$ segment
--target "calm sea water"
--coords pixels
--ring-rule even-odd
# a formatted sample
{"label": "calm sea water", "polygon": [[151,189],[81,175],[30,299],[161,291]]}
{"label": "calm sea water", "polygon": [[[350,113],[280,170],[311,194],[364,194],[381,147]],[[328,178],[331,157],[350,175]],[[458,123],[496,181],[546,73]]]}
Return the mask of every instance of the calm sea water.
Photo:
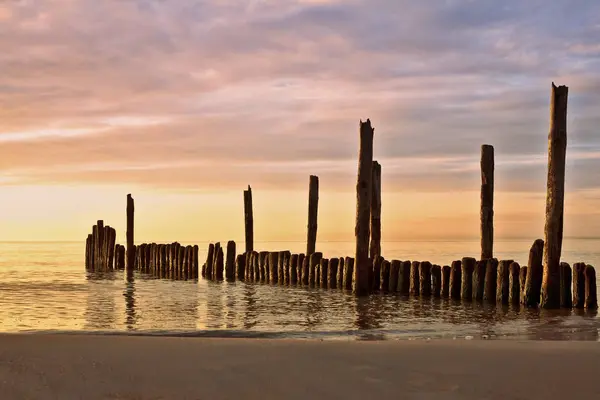
{"label": "calm sea water", "polygon": [[[172,335],[320,338],[325,339],[420,339],[425,338],[492,339],[497,338],[583,340],[599,340],[600,320],[595,313],[565,310],[551,312],[444,300],[406,298],[394,295],[378,295],[357,299],[344,291],[223,282],[161,280],[139,275],[132,282],[127,282],[121,271],[100,276],[86,273],[84,266],[84,243],[29,243],[0,243],[0,332],[26,332],[64,331]],[[382,243],[383,253],[387,259],[426,260],[442,265],[465,256],[478,256],[478,241],[436,241],[432,242],[398,242]],[[563,259],[571,264],[581,261],[600,267],[600,240],[567,239],[564,244]],[[495,244],[496,256],[500,259],[512,258],[525,265],[531,241],[500,241]],[[328,257],[352,255],[353,243],[330,242],[318,244],[318,250]],[[280,250],[303,251],[304,242],[256,243],[260,250]],[[204,244],[200,243],[200,260],[205,259]]]}

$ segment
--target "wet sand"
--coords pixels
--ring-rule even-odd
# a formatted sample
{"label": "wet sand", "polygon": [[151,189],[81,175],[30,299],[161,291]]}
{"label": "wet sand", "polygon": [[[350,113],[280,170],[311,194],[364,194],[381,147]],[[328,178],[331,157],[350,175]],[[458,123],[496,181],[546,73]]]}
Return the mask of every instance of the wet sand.
{"label": "wet sand", "polygon": [[600,342],[486,341],[402,341],[356,342],[249,339],[225,339],[73,335],[0,335],[0,399],[334,399],[529,399],[600,398]]}

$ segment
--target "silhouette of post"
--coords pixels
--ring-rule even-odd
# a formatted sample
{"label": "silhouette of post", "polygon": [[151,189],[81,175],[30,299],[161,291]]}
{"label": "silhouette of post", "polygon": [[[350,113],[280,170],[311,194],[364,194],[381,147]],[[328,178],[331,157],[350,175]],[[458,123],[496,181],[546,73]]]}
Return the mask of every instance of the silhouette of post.
{"label": "silhouette of post", "polygon": [[525,295],[525,291],[528,267],[525,265],[520,268],[519,276],[520,286],[520,292],[521,290],[520,297],[520,303],[524,303]]}
{"label": "silhouette of post", "polygon": [[493,208],[494,192],[494,148],[490,145],[484,144],[481,148],[481,159],[480,163],[481,173],[481,205],[480,212],[481,234],[481,259],[489,259],[493,257],[493,239],[494,233],[493,222],[494,212]]}
{"label": "silhouette of post", "polygon": [[464,257],[462,260],[461,290],[461,299],[468,301],[472,301],[473,295],[473,275],[476,263],[475,259],[471,257]]}
{"label": "silhouette of post", "polygon": [[398,278],[397,291],[402,295],[409,295],[410,291],[411,279],[411,261],[403,261],[401,264]]}
{"label": "silhouette of post", "polygon": [[356,247],[354,263],[354,281],[353,290],[355,295],[360,296],[369,294],[369,270],[371,266],[369,259],[370,221],[371,207],[372,185],[373,143],[374,132],[369,119],[364,123],[360,120],[360,141],[357,184],[356,188],[357,194],[357,205],[355,231],[356,243]]}
{"label": "silhouette of post", "polygon": [[316,244],[318,220],[318,211],[319,189],[319,179],[317,176],[311,175],[309,179],[309,189],[308,212],[307,239],[307,256],[309,256],[316,251]]}
{"label": "silhouette of post", "polygon": [[85,262],[85,266],[86,270],[90,270],[91,268],[90,258],[91,252],[93,235],[89,233],[86,239],[86,243]]}
{"label": "silhouette of post", "polygon": [[346,257],[344,261],[343,281],[342,288],[348,290],[352,290],[353,286],[354,268],[354,263],[355,265],[354,259],[350,257]]}
{"label": "silhouette of post", "polygon": [[497,274],[497,285],[496,296],[497,302],[505,305],[509,304],[510,284],[510,266],[513,262],[513,260],[501,260],[498,265]]}
{"label": "silhouette of post", "polygon": [[389,286],[388,290],[392,293],[397,292],[398,286],[399,274],[401,265],[401,261],[397,260],[392,260],[391,262],[390,269],[390,273]]}
{"label": "silhouette of post", "polygon": [[380,289],[382,293],[388,292],[390,284],[390,273],[391,265],[389,261],[382,258],[380,272]]}
{"label": "silhouette of post", "polygon": [[126,216],[127,219],[126,224],[127,258],[127,266],[126,264],[127,271],[133,271],[135,262],[134,239],[134,200],[130,194],[127,195]]}
{"label": "silhouette of post", "polygon": [[520,266],[516,261],[510,264],[509,295],[509,302],[513,304],[520,304],[521,298],[520,272]]}
{"label": "silhouette of post", "polygon": [[236,248],[236,243],[233,241],[228,241],[227,246],[226,261],[225,270],[226,270],[225,274],[226,280],[231,282],[235,280],[235,270]]}
{"label": "silhouette of post", "polygon": [[487,260],[485,280],[484,295],[484,301],[492,303],[496,303],[497,287],[498,261],[495,257]]}
{"label": "silhouette of post", "polygon": [[248,189],[244,191],[244,205],[245,227],[245,249],[246,253],[254,251],[253,242],[253,212],[252,197],[252,193],[250,185],[248,185]]}
{"label": "silhouette of post", "polygon": [[419,273],[420,262],[416,261],[412,261],[410,271],[410,295],[415,296],[419,296],[420,292],[420,271]]}
{"label": "silhouette of post", "polygon": [[473,299],[479,302],[483,301],[484,297],[485,285],[485,280],[487,265],[487,260],[483,259],[476,262],[476,264],[473,273],[473,290],[472,288]]}
{"label": "silhouette of post", "polygon": [[590,265],[587,265],[584,270],[585,278],[585,308],[589,310],[595,310],[598,308],[597,299],[597,295],[596,276],[594,267]]}
{"label": "silhouette of post", "polygon": [[543,274],[543,269],[542,262],[544,247],[544,241],[538,238],[533,244],[530,250],[529,257],[523,302],[528,307],[537,307],[540,301],[540,296]]}
{"label": "silhouette of post", "polygon": [[450,284],[450,297],[453,299],[460,300],[461,296],[461,290],[462,274],[461,261],[457,260],[451,263]]}
{"label": "silhouette of post", "polygon": [[376,256],[381,256],[381,178],[381,166],[377,161],[373,161],[372,166],[372,188],[371,211],[371,227],[370,256],[371,260],[374,260]]}
{"label": "silhouette of post", "polygon": [[447,265],[446,265],[442,267],[442,284],[441,297],[444,298],[448,298],[450,294],[450,283],[451,271],[451,267]]}
{"label": "silhouette of post", "polygon": [[548,167],[545,234],[542,293],[541,307],[551,309],[560,307],[560,260],[562,247],[563,231],[564,203],[565,168],[567,138],[567,110],[568,88],[564,86],[556,87],[552,82],[552,90],[550,110],[550,129],[548,137]]}
{"label": "silhouette of post", "polygon": [[431,297],[431,269],[432,265],[429,261],[425,261],[420,263],[419,270],[419,284],[420,288],[419,292],[422,297]]}
{"label": "silhouette of post", "polygon": [[560,278],[561,286],[561,307],[572,308],[572,294],[571,290],[572,284],[572,273],[571,268],[569,264],[565,262],[561,262],[560,264],[561,280]]}
{"label": "silhouette of post", "polygon": [[103,270],[103,259],[102,255],[104,231],[104,224],[103,220],[97,220],[97,232],[95,244],[95,252],[94,250],[95,258],[95,271],[99,271]]}
{"label": "silhouette of post", "polygon": [[573,288],[572,292],[573,297],[572,306],[577,309],[583,309],[585,305],[585,274],[584,272],[586,267],[585,263],[579,263],[573,264],[572,278],[572,282]]}
{"label": "silhouette of post", "polygon": [[432,295],[436,298],[440,298],[441,296],[442,279],[441,272],[441,267],[438,265],[433,265],[431,270],[432,282]]}

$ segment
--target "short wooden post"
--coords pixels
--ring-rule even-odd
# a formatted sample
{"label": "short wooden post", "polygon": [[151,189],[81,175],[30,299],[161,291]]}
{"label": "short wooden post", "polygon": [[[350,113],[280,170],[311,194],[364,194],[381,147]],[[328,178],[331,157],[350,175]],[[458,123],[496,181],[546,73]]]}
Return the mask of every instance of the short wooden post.
{"label": "short wooden post", "polygon": [[474,300],[479,302],[483,301],[484,296],[485,284],[485,280],[487,261],[486,259],[477,261],[473,273],[473,288],[472,292]]}
{"label": "short wooden post", "polygon": [[248,189],[244,191],[244,205],[245,227],[245,251],[250,252],[254,250],[253,243],[253,214],[252,193],[250,185],[248,185]]}
{"label": "short wooden post", "polygon": [[298,280],[298,254],[292,254],[290,260],[290,285],[294,285],[297,284]]}
{"label": "short wooden post", "polygon": [[411,261],[402,261],[400,268],[398,279],[397,290],[401,295],[409,295],[410,291],[411,275]]}
{"label": "short wooden post", "polygon": [[[185,273],[184,265],[185,247],[180,245],[178,247],[178,262],[179,270],[178,279],[187,279],[187,275]],[[224,259],[223,250],[224,249],[220,248],[220,260],[219,262],[220,272],[217,276],[217,280],[223,280],[224,266]]]}
{"label": "short wooden post", "polygon": [[86,270],[90,270],[90,253],[92,236],[93,235],[89,234],[86,239],[86,243],[85,262],[85,268]]}
{"label": "short wooden post", "polygon": [[374,130],[369,119],[364,123],[360,120],[360,142],[357,183],[356,187],[357,195],[357,206],[355,232],[356,242],[355,260],[353,265],[354,275],[353,291],[358,296],[368,295],[369,291],[369,270],[371,266],[369,258],[370,223],[372,188],[372,178],[373,144]]}
{"label": "short wooden post", "polygon": [[247,254],[243,253],[236,256],[236,272],[237,280],[241,281],[245,279],[245,267],[246,261],[245,259],[246,255]]}
{"label": "short wooden post", "polygon": [[[199,246],[194,244],[193,249],[193,258],[194,278],[198,280],[199,274]],[[164,259],[163,261],[163,265],[165,263]]]}
{"label": "short wooden post", "polygon": [[319,270],[320,274],[319,279],[320,283],[320,287],[326,289],[328,286],[328,281],[329,263],[329,259],[323,258],[320,263],[320,268]]}
{"label": "short wooden post", "polygon": [[442,291],[441,296],[444,298],[448,298],[450,294],[450,287],[451,267],[446,265],[442,267]]}
{"label": "short wooden post", "polygon": [[419,293],[421,297],[431,297],[431,285],[432,281],[431,276],[431,270],[432,266],[429,261],[425,261],[420,263],[419,268],[419,284],[420,288]]}
{"label": "short wooden post", "polygon": [[520,278],[520,265],[516,262],[512,262],[509,267],[510,271],[509,286],[509,302],[513,304],[519,304],[521,295]]}
{"label": "short wooden post", "polygon": [[236,245],[235,241],[228,241],[227,246],[225,273],[226,280],[231,282],[235,280],[235,269],[236,249]]}
{"label": "short wooden post", "polygon": [[319,184],[319,177],[310,174],[309,181],[309,189],[308,212],[307,239],[307,255],[313,254],[316,250],[317,227],[318,217]]}
{"label": "short wooden post", "polygon": [[384,259],[383,259],[381,263],[380,276],[380,288],[381,292],[388,292],[390,283],[390,269],[391,265],[389,261]]}
{"label": "short wooden post", "polygon": [[339,260],[338,266],[337,281],[337,287],[340,289],[344,289],[344,269],[345,261],[344,257],[340,257]]}
{"label": "short wooden post", "polygon": [[251,267],[253,270],[253,275],[254,279],[256,282],[260,282],[260,253],[256,251],[252,251],[251,263]]}
{"label": "short wooden post", "polygon": [[523,265],[520,269],[519,276],[521,294],[520,295],[520,301],[523,305],[524,304],[525,292],[525,288],[527,273],[528,267]]}
{"label": "short wooden post", "polygon": [[469,257],[465,257],[462,259],[461,270],[462,268],[461,281],[461,296],[462,300],[468,301],[472,301],[473,297],[473,274],[475,267],[476,262],[475,258]]}
{"label": "short wooden post", "polygon": [[389,292],[393,293],[397,292],[399,276],[401,261],[397,260],[392,260],[391,263],[390,268],[389,289],[388,287]]}
{"label": "short wooden post", "polygon": [[[372,188],[371,211],[371,226],[370,257],[373,261],[376,256],[381,256],[381,205],[382,207],[381,198],[381,165],[376,161],[372,161]],[[377,276],[377,272],[374,270],[374,276]],[[375,286],[379,288],[379,285]]]}
{"label": "short wooden post", "polygon": [[259,275],[258,279],[260,282],[264,282],[268,281],[268,270],[267,266],[268,262],[268,256],[269,252],[267,251],[261,251],[259,254]]}
{"label": "short wooden post", "polygon": [[481,148],[481,159],[480,163],[481,173],[481,197],[480,220],[481,242],[481,259],[489,259],[493,257],[493,241],[494,233],[493,222],[494,212],[493,208],[494,192],[494,148],[490,145],[484,144]]}
{"label": "short wooden post", "polygon": [[383,259],[380,255],[376,255],[373,259],[372,272],[371,277],[372,275],[372,284],[371,289],[372,291],[376,291],[380,290],[381,284],[381,267],[383,260]]}
{"label": "short wooden post", "polygon": [[90,258],[89,262],[90,266],[90,270],[95,271],[96,269],[96,247],[98,232],[98,227],[97,225],[93,225],[92,231],[92,235],[90,251]]}
{"label": "short wooden post", "polygon": [[331,289],[335,289],[338,287],[337,282],[337,276],[338,272],[339,260],[338,258],[331,258],[329,261],[327,276],[327,286]]}
{"label": "short wooden post", "polygon": [[116,231],[115,229],[111,227],[110,230],[110,236],[108,252],[108,269],[113,271],[114,267],[115,248],[116,238]]}
{"label": "short wooden post", "polygon": [[316,283],[316,267],[320,262],[322,257],[322,253],[320,252],[315,252],[317,253],[312,253],[310,256],[309,263],[308,280],[309,285],[314,286]]}
{"label": "short wooden post", "polygon": [[462,274],[461,261],[457,260],[451,263],[450,284],[450,297],[453,299],[460,300],[461,296],[461,290]]}
{"label": "short wooden post", "polygon": [[417,296],[419,296],[420,292],[420,274],[419,269],[420,263],[417,261],[412,261],[411,265],[410,276],[410,295]]}
{"label": "short wooden post", "polygon": [[510,266],[513,262],[513,260],[501,260],[498,265],[497,274],[497,281],[496,300],[497,302],[505,305],[509,303],[510,285]]}
{"label": "short wooden post", "polygon": [[353,288],[353,279],[355,275],[354,272],[354,258],[348,257],[346,257],[344,261],[343,287],[344,289],[348,290],[352,290]]}
{"label": "short wooden post", "polygon": [[573,265],[572,281],[573,287],[573,307],[577,309],[583,309],[585,306],[585,272],[586,264],[580,262]]}
{"label": "short wooden post", "polygon": [[485,282],[484,297],[484,301],[491,303],[495,303],[497,299],[496,300],[497,291],[498,265],[498,261],[495,257],[487,260]]}
{"label": "short wooden post", "polygon": [[118,269],[121,270],[125,269],[125,247],[121,245],[119,245],[119,247],[117,257],[117,261]]}
{"label": "short wooden post", "polygon": [[561,307],[568,308],[572,308],[572,293],[571,289],[572,285],[572,273],[571,268],[569,264],[565,262],[561,262],[560,267],[561,293]]}
{"label": "short wooden post", "polygon": [[278,282],[278,268],[279,252],[271,252],[270,251],[268,260],[269,264],[269,278],[270,278],[269,282],[272,284],[277,284]]}
{"label": "short wooden post", "polygon": [[127,255],[127,270],[132,272],[134,268],[135,258],[135,254],[133,250],[134,240],[134,200],[130,194],[127,195],[126,214],[126,220],[127,218],[126,227]]}
{"label": "short wooden post", "polygon": [[[214,251],[215,247],[213,243],[210,243],[208,248],[207,257],[205,264],[202,269],[202,276],[207,278],[205,279],[211,279],[212,277],[212,268],[214,257]],[[171,250],[170,255],[171,257],[172,251],[172,250]],[[172,244],[170,247],[172,248]]]}
{"label": "short wooden post", "polygon": [[214,279],[219,280],[217,281],[222,281],[224,277],[223,275],[224,269],[224,259],[223,248],[220,246],[218,246],[218,250],[216,260],[215,266],[215,270],[213,273]]}
{"label": "short wooden post", "polygon": [[432,287],[432,295],[436,298],[440,298],[441,296],[442,279],[441,272],[441,267],[438,265],[434,264],[431,269]]}
{"label": "short wooden post", "polygon": [[301,285],[303,282],[303,265],[305,257],[305,254],[303,253],[299,253],[298,256],[297,276],[297,283]]}
{"label": "short wooden post", "polygon": [[598,308],[597,295],[596,276],[594,267],[590,265],[587,265],[584,271],[585,277],[585,308],[589,310],[595,310]]}
{"label": "short wooden post", "polygon": [[538,238],[533,244],[530,250],[528,264],[527,275],[525,289],[524,304],[528,307],[537,307],[540,301],[542,281],[544,269],[543,271],[542,261],[544,249],[544,241]]}

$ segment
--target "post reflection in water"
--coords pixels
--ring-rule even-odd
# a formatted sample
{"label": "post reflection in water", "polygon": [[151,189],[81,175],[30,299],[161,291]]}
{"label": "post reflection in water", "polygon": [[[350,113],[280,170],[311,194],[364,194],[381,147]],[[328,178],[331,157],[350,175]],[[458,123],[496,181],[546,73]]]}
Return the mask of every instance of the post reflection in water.
{"label": "post reflection in water", "polygon": [[127,272],[125,278],[125,287],[123,295],[125,297],[126,313],[126,317],[125,324],[128,330],[134,330],[136,323],[135,300],[135,282],[134,277],[132,272]]}
{"label": "post reflection in water", "polygon": [[115,319],[115,306],[113,285],[115,285],[115,274],[112,272],[88,272],[86,275],[87,292],[84,330],[108,330],[116,328]]}
{"label": "post reflection in water", "polygon": [[257,304],[255,296],[256,292],[256,285],[246,284],[243,288],[243,298],[245,307],[245,311],[243,317],[243,327],[245,330],[249,330],[253,329],[256,325],[258,321],[258,311]]}

